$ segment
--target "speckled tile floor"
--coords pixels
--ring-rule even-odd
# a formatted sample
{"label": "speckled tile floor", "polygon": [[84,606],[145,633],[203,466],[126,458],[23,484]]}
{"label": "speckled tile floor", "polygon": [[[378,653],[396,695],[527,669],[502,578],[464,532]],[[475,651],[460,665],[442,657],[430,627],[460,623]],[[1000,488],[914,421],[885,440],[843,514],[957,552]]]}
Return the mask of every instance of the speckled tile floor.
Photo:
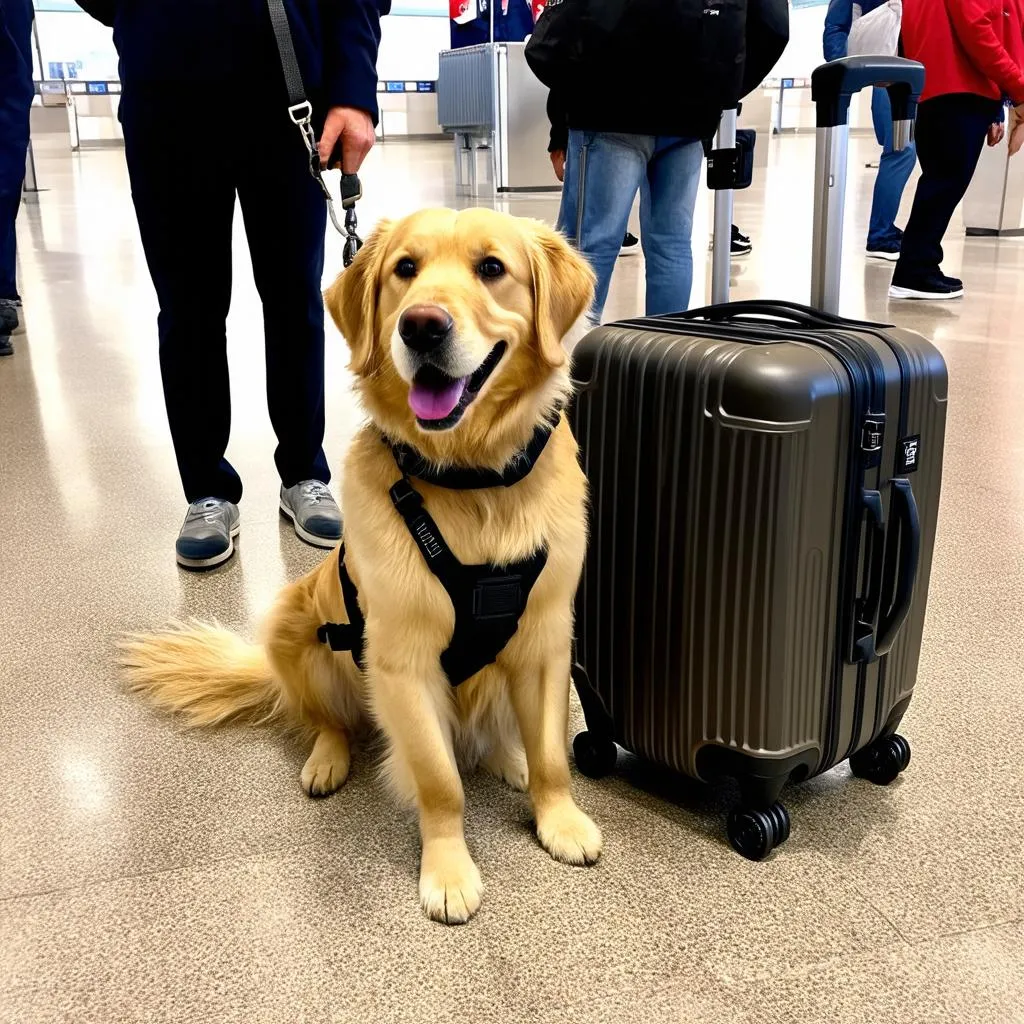
{"label": "speckled tile floor", "polygon": [[[1024,716],[1024,293],[1024,241],[963,240],[959,224],[951,231],[947,269],[963,274],[969,295],[955,306],[888,307],[888,266],[865,264],[859,253],[869,202],[871,145],[854,140],[843,311],[896,320],[933,337],[949,362],[951,385],[945,483],[919,689],[902,729],[915,747],[911,770],[886,791],[852,779],[844,766],[788,793],[793,838],[765,864],[743,862],[723,842],[721,823],[729,791],[704,791],[623,756],[616,776],[600,783],[577,778],[577,797],[605,829],[606,855],[591,871],[556,866],[532,840],[526,801],[483,776],[468,781],[468,839],[488,885],[484,909],[468,927],[451,930],[425,922],[416,904],[416,825],[391,808],[363,751],[346,788],[328,801],[308,801],[297,784],[304,751],[283,737],[244,729],[191,734],[120,692],[111,661],[117,635],[177,615],[213,616],[250,633],[278,587],[320,558],[280,523],[264,394],[258,302],[241,244],[230,323],[234,425],[230,453],[247,484],[239,558],[202,578],[178,571],[171,550],[182,509],[158,383],[153,298],[137,240],[120,152],[71,155],[45,139],[36,153],[44,193],[27,204],[20,223],[27,332],[0,370],[0,1022],[213,1022],[430,1021],[645,1022],[987,1024],[1024,1023],[1024,778],[1020,740]],[[806,297],[813,141],[805,136],[772,141],[767,172],[738,200],[737,221],[754,239],[754,254],[735,266],[735,296]],[[453,199],[448,147],[390,142],[370,156],[361,222]],[[350,396],[342,342],[331,334],[327,450],[336,465],[359,414]],[[608,315],[633,313],[642,294],[642,257],[620,260]],[[549,195],[504,200],[510,211],[553,219],[557,200]],[[709,215],[701,202],[695,237],[700,294]],[[330,239],[329,265],[340,267],[340,245]]]}

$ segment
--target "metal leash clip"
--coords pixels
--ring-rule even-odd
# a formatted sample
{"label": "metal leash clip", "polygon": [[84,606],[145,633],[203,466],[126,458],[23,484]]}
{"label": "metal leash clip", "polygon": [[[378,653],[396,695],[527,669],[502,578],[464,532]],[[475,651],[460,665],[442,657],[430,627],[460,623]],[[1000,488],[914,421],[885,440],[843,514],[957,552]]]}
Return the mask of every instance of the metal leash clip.
{"label": "metal leash clip", "polygon": [[337,232],[345,238],[343,253],[343,266],[349,267],[363,243],[357,232],[357,219],[354,205],[362,196],[361,182],[357,174],[341,174],[341,204],[345,212],[344,226],[339,220],[331,193],[323,177],[318,144],[312,124],[312,106],[307,100],[287,108],[290,118],[299,129],[308,152],[310,173],[324,195],[330,219]]}

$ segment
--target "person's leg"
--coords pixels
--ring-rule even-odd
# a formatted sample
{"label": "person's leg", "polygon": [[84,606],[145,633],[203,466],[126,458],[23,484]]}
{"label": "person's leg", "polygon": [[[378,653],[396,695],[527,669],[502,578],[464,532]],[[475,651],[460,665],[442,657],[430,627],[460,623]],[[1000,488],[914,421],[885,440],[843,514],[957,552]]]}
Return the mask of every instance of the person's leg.
{"label": "person's leg", "polygon": [[897,253],[903,234],[895,225],[904,188],[913,170],[916,158],[915,147],[911,144],[901,151],[894,150],[891,110],[887,92],[883,89],[875,88],[872,95],[872,115],[876,137],[882,149],[878,172],[875,180],[867,243],[868,252]]}
{"label": "person's leg", "polygon": [[28,0],[17,0],[8,4],[0,3],[0,300],[9,304],[10,318],[17,319],[13,304],[19,298],[16,283],[16,242],[15,221],[20,207],[29,138],[29,122],[33,91],[31,67],[31,6]]}
{"label": "person's leg", "polygon": [[685,310],[689,306],[693,272],[691,238],[695,203],[700,183],[703,152],[701,142],[660,136],[641,188],[641,236],[646,262],[646,313],[650,316]]}
{"label": "person's leg", "polygon": [[160,361],[168,419],[184,493],[190,504],[208,496],[238,503],[243,489],[239,477],[224,457],[230,431],[230,402],[225,323],[231,292],[231,237],[235,192],[232,167],[223,159],[223,139],[219,131],[202,132],[203,119],[184,118],[166,99],[126,89],[120,109],[130,181],[144,251],[159,302]]}
{"label": "person's leg", "polygon": [[322,447],[325,427],[324,372],[324,310],[322,292],[327,204],[309,172],[307,155],[298,132],[282,110],[272,107],[262,112],[261,159],[248,162],[240,172],[239,197],[257,288],[264,308],[268,409],[278,442],[275,461],[285,489],[307,480],[330,481],[330,472]]}
{"label": "person's leg", "polygon": [[613,270],[625,234],[634,197],[644,177],[644,170],[654,145],[654,136],[573,131],[569,132],[569,144],[558,225],[587,259],[597,276],[596,296],[589,316],[596,323],[600,320],[607,297]]}
{"label": "person's leg", "polygon": [[893,279],[893,286],[903,286],[938,277],[943,256],[941,241],[956,208],[964,196],[978,162],[989,123],[995,113],[995,104],[980,97],[958,95],[938,97],[919,105],[917,123],[917,143],[922,172],[903,239],[901,254]]}

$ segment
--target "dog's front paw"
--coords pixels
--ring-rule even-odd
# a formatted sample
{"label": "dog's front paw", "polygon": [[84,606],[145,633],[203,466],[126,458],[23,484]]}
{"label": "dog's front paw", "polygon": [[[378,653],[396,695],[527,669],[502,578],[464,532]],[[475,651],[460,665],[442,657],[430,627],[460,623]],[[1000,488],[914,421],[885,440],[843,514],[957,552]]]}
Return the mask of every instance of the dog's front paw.
{"label": "dog's front paw", "polygon": [[537,816],[537,834],[542,845],[555,860],[574,865],[591,865],[599,859],[602,847],[602,834],[593,821],[570,800],[565,800]]}
{"label": "dog's front paw", "polygon": [[454,840],[435,840],[424,845],[420,877],[420,900],[424,911],[430,919],[448,924],[463,924],[479,910],[483,888],[482,878],[462,839]]}

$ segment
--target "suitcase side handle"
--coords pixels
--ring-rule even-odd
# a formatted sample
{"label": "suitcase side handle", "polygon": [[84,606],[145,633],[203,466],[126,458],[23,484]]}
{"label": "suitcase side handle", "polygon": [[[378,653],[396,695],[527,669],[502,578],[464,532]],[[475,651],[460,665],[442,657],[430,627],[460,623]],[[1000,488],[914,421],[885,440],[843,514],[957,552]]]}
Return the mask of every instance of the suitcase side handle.
{"label": "suitcase side handle", "polygon": [[908,616],[911,606],[920,564],[921,544],[921,528],[918,508],[909,478],[895,478],[891,480],[892,492],[892,519],[898,531],[887,546],[891,552],[895,552],[898,541],[898,559],[894,567],[896,577],[892,603],[880,620],[875,649],[876,654],[880,656],[888,654]]}
{"label": "suitcase side handle", "polygon": [[855,600],[853,615],[853,639],[850,661],[855,664],[861,662],[871,663],[877,656],[875,622],[880,604],[885,565],[886,527],[884,508],[880,491],[866,488],[863,492],[863,505],[868,518],[867,547],[865,562],[868,568],[867,588],[864,596]]}

